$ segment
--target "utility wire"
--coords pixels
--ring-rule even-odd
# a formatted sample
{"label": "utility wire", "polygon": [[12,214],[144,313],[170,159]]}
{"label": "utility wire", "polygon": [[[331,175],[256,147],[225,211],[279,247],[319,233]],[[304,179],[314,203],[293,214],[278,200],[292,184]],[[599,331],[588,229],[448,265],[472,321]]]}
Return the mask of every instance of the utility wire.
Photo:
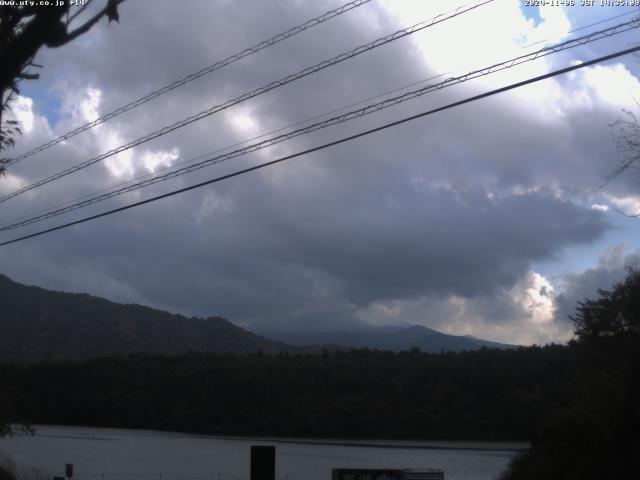
{"label": "utility wire", "polygon": [[213,150],[159,169],[154,171],[87,194],[82,195],[71,200],[61,202],[52,206],[28,213],[0,223],[0,231],[7,227],[5,230],[11,230],[15,222],[47,212],[59,212],[63,206],[69,206],[88,198],[128,185],[135,183],[140,188],[147,185],[140,185],[141,180],[156,177],[163,173],[181,166],[194,163],[198,161],[219,153],[224,152],[249,143],[275,134],[297,126],[306,124],[310,122],[348,109],[386,96],[427,82],[447,75],[447,73],[441,73],[381,93],[376,95],[306,119],[292,123],[274,130]]}
{"label": "utility wire", "polygon": [[371,129],[302,151],[218,177],[147,199],[81,219],[63,224],[14,239],[0,243],[0,246],[4,246],[39,236],[123,211],[153,202],[244,174],[334,146],[421,118],[433,114],[482,99],[559,75],[635,52],[640,50],[640,45],[578,64],[537,76],[477,95],[408,117]]}
{"label": "utility wire", "polygon": [[[148,178],[157,176],[162,173],[176,168],[183,165],[190,164],[214,154],[225,151],[280,132],[347,109],[400,91],[452,73],[450,71],[428,77],[396,88],[348,105],[285,126],[245,140],[184,160],[172,165],[161,168],[153,172],[86,194],[71,200],[59,203],[49,207],[28,213],[4,222],[0,223],[0,231],[13,229],[14,224],[24,219],[55,210],[60,212],[60,207],[71,205],[84,199]],[[573,33],[632,14],[637,14],[636,10],[606,18],[571,30],[567,34]],[[555,35],[545,39],[527,44],[519,48],[526,49],[564,35]],[[9,228],[4,229],[5,225]]]}
{"label": "utility wire", "polygon": [[458,16],[496,0],[485,0],[470,6],[459,7],[450,13],[442,14],[430,19],[400,30],[332,58],[324,61],[261,87],[219,105],[215,106],[148,134],[129,143],[115,148],[102,154],[10,193],[0,197],[0,203],[26,192],[90,166],[112,156],[178,129],[262,94],[307,76],[371,50]]}
{"label": "utility wire", "polygon": [[189,173],[216,164],[269,147],[287,140],[361,117],[391,107],[434,91],[442,89],[544,57],[565,50],[625,32],[640,26],[639,22],[631,21],[552,46],[480,69],[472,71],[457,77],[452,77],[440,83],[428,85],[418,89],[336,116],[303,127],[223,154],[217,155],[181,168],[118,188],[96,196],[38,215],[1,226],[0,231],[12,230],[57,216],[136,190]]}
{"label": "utility wire", "polygon": [[[574,33],[591,27],[597,25],[608,22],[612,20],[616,19],[633,14],[638,15],[638,11],[631,11],[624,13],[603,19],[581,27],[576,28],[566,33],[569,34]],[[555,35],[526,45],[522,48],[525,48],[537,45],[541,43],[545,43],[550,40],[563,35]]]}
{"label": "utility wire", "polygon": [[269,47],[306,30],[314,27],[351,10],[370,2],[372,0],[356,0],[347,3],[338,8],[331,10],[300,25],[291,28],[266,40],[193,73],[188,75],[125,105],[118,108],[92,121],[80,126],[8,161],[7,167],[13,165],[24,159],[34,155],[60,143],[76,135],[103,123],[119,115],[135,108],[201,77]]}

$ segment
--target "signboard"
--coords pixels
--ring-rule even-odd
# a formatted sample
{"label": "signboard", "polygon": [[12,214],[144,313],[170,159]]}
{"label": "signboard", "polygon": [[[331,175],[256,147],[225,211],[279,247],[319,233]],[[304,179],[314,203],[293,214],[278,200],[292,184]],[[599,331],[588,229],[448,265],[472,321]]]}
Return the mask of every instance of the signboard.
{"label": "signboard", "polygon": [[420,470],[398,469],[366,469],[334,468],[332,471],[332,480],[444,480],[444,474],[441,470],[429,469]]}
{"label": "signboard", "polygon": [[402,476],[403,470],[378,469],[333,469],[332,474],[332,480],[403,480]]}

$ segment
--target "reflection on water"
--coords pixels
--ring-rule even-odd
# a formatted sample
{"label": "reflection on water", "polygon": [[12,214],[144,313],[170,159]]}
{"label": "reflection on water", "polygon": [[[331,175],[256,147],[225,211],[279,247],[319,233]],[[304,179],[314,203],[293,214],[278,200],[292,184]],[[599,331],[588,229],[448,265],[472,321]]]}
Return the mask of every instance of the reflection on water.
{"label": "reflection on water", "polygon": [[444,471],[446,480],[487,480],[497,478],[518,450],[526,448],[526,444],[474,442],[425,442],[378,440],[344,441],[232,438],[148,431],[55,426],[36,426],[36,435],[0,439],[0,452],[14,457],[20,467],[28,469],[36,468],[48,474],[63,475],[64,463],[74,463],[74,480],[240,480],[249,478],[249,459],[250,445],[276,445],[276,476],[282,479],[331,480],[331,468],[436,468]]}

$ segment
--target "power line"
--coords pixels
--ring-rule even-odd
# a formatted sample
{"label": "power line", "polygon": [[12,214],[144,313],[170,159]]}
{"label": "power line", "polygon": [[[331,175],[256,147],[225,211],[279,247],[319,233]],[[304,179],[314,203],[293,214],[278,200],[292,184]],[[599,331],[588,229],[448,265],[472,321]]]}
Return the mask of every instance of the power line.
{"label": "power line", "polygon": [[[428,77],[353,103],[288,125],[256,136],[177,163],[152,172],[70,200],[56,204],[50,207],[31,212],[1,223],[0,230],[10,230],[45,219],[42,213],[51,212],[46,218],[74,210],[86,205],[77,206],[77,202],[125,185],[132,184],[146,178],[157,176],[161,173],[174,169],[179,166],[193,163],[208,156],[272,135],[285,130],[347,109],[426,82],[446,75],[453,72],[449,71]],[[578,27],[568,32],[569,34],[584,30],[600,24],[636,13],[635,10],[610,17]],[[554,35],[545,39],[524,45],[519,48],[525,49],[564,35]],[[23,224],[18,222],[24,219],[33,219],[28,217],[33,217],[34,221]],[[68,209],[59,208],[65,206],[72,206]],[[147,185],[138,185],[140,189]],[[107,200],[105,198],[97,201]],[[118,195],[126,192],[119,192]]]}
{"label": "power line", "polygon": [[319,16],[309,20],[302,24],[289,29],[255,45],[206,67],[194,73],[188,75],[125,105],[118,108],[98,118],[47,142],[10,160],[6,166],[10,166],[60,143],[76,135],[92,128],[167,93],[201,77],[269,47],[349,11],[370,2],[372,0],[356,0],[347,3],[338,8],[326,12]]}
{"label": "power line", "polygon": [[275,136],[233,151],[218,155],[164,174],[155,176],[146,180],[133,183],[111,191],[38,215],[1,226],[0,231],[8,231],[64,214],[111,198],[189,173],[216,164],[281,143],[287,140],[367,115],[416,98],[431,92],[459,84],[483,76],[503,70],[562,51],[625,32],[640,26],[637,21],[630,21],[555,45],[551,46],[470,72],[457,77],[451,77],[440,83],[426,86],[340,115],[329,118],[283,134]]}
{"label": "power line", "polygon": [[[569,34],[574,33],[600,24],[608,22],[612,20],[616,19],[633,14],[637,15],[639,13],[636,11],[631,11],[624,13],[603,19],[581,27],[576,28],[566,33]],[[522,48],[525,48],[537,45],[541,43],[545,43],[550,40],[557,37],[563,35],[555,35],[526,45]]]}
{"label": "power line", "polygon": [[307,76],[371,50],[458,16],[492,2],[496,0],[485,0],[468,7],[466,6],[459,7],[450,13],[441,14],[429,20],[424,21],[375,40],[371,42],[329,59],[273,82],[221,104],[210,108],[165,127],[150,133],[129,143],[115,148],[98,156],[66,169],[13,192],[0,197],[0,203],[26,192],[90,166],[112,156],[178,129],[264,93]]}
{"label": "power line", "polygon": [[0,243],[0,246],[4,246],[66,228],[153,202],[254,171],[311,153],[318,151],[362,137],[433,114],[514,89],[559,75],[635,52],[640,50],[640,45],[575,65],[571,66],[518,82],[455,102],[371,129],[293,154],[247,168],[157,196],[91,216]]}
{"label": "power line", "polygon": [[71,200],[61,202],[52,206],[28,213],[0,223],[0,231],[13,229],[14,223],[45,212],[57,213],[65,206],[69,206],[85,199],[137,182],[138,186],[141,180],[159,176],[162,172],[166,172],[183,165],[191,164],[215,154],[233,149],[234,148],[286,130],[339,112],[400,91],[444,76],[448,73],[441,73],[389,90],[368,98],[301,120],[262,134],[198,155],[187,160],[183,160],[169,166],[164,167],[152,172],[110,186],[87,194],[82,195]]}

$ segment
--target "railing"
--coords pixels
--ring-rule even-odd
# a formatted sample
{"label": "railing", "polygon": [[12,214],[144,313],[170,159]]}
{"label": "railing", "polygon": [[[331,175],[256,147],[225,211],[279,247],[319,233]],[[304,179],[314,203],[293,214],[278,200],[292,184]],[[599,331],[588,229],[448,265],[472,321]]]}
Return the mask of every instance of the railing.
{"label": "railing", "polygon": [[[249,478],[240,476],[231,475],[221,472],[204,475],[180,475],[157,473],[75,473],[71,480],[249,480]],[[16,476],[18,480],[53,480],[54,477],[64,477],[64,473],[40,468],[30,468],[28,469],[16,469]],[[275,480],[289,480],[289,475],[275,476]]]}

